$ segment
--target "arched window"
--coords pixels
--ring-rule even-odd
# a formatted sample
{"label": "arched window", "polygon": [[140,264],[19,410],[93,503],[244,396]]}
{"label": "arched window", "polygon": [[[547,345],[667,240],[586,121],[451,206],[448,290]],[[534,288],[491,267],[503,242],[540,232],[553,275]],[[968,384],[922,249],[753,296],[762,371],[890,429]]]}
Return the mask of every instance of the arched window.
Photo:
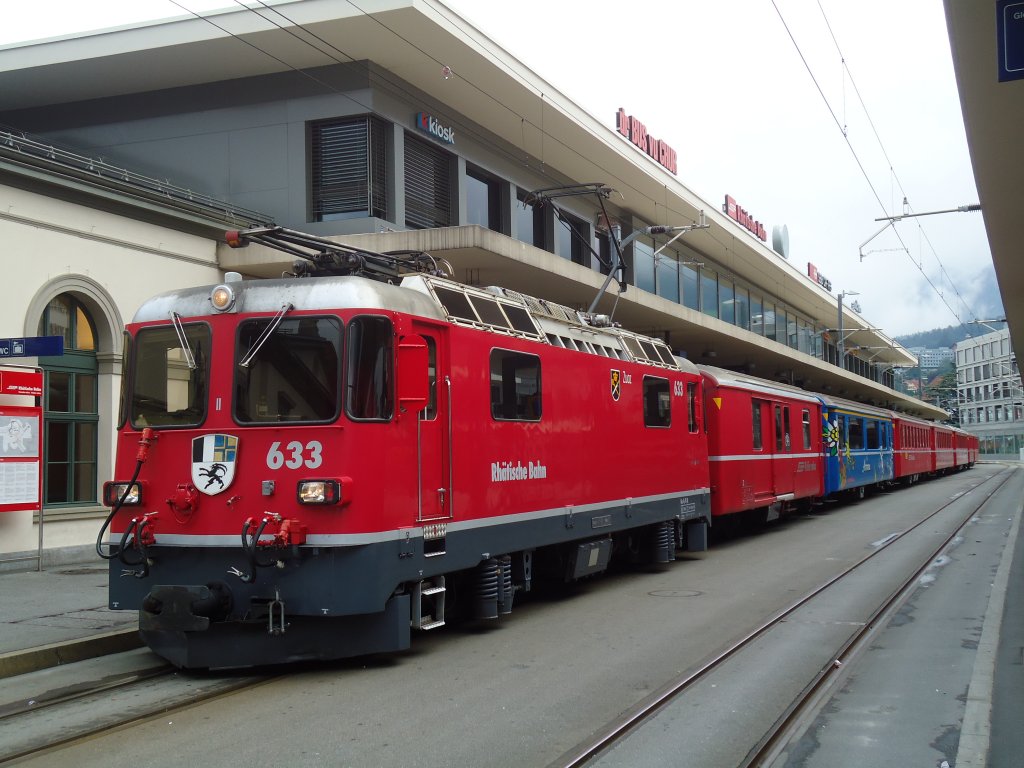
{"label": "arched window", "polygon": [[97,500],[98,373],[95,325],[84,305],[71,294],[65,293],[53,298],[47,305],[39,323],[39,336],[64,336],[64,356],[41,357],[38,364],[45,369],[46,381],[44,404],[44,484],[43,497],[45,506],[95,504]]}

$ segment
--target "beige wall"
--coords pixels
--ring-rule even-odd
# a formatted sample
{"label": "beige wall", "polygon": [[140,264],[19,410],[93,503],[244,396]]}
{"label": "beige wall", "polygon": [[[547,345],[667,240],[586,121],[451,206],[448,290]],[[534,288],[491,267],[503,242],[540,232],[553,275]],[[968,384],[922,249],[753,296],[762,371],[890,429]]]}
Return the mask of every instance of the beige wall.
{"label": "beige wall", "polygon": [[[2,267],[4,299],[0,304],[0,338],[37,335],[40,317],[49,300],[69,291],[88,308],[96,325],[99,371],[99,439],[97,500],[103,480],[111,478],[113,452],[113,423],[117,415],[120,379],[121,331],[146,297],[177,288],[218,282],[221,275],[216,262],[216,241],[0,184],[0,263]],[[107,511],[98,504],[87,508],[46,508],[43,549],[92,546]],[[0,513],[0,561],[18,553],[33,554],[38,546],[38,528],[30,512]],[[37,362],[30,357],[11,361],[31,365]]]}

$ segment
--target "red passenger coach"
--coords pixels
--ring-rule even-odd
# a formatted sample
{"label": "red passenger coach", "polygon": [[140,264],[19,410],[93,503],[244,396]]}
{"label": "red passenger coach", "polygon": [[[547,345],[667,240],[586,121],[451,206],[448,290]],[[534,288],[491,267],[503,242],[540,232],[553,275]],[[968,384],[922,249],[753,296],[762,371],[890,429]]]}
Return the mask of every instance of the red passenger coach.
{"label": "red passenger coach", "polygon": [[947,426],[937,424],[933,425],[933,447],[935,458],[935,472],[945,472],[953,468],[955,463],[954,428]]}
{"label": "red passenger coach", "polygon": [[763,510],[767,519],[773,519],[800,500],[820,497],[824,494],[821,405],[817,398],[799,389],[716,368],[700,366],[704,382],[713,519],[750,510]]}
{"label": "red passenger coach", "polygon": [[894,414],[893,419],[894,445],[894,479],[911,483],[917,482],[922,475],[930,474],[935,471],[935,455],[932,447],[935,424],[901,414]]}
{"label": "red passenger coach", "polygon": [[973,466],[977,462],[978,441],[977,437],[961,429],[954,429],[954,435],[955,457],[955,466],[958,468],[965,468]]}

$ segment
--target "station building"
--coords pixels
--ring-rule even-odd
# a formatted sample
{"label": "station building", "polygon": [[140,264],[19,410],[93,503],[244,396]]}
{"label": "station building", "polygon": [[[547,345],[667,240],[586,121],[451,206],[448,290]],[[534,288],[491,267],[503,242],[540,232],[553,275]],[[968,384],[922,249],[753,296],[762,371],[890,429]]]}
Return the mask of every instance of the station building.
{"label": "station building", "polygon": [[955,350],[957,382],[957,398],[961,427],[979,438],[979,451],[982,455],[1018,459],[1024,451],[1024,391],[1021,384],[1021,375],[1007,328],[957,343]]}
{"label": "station building", "polygon": [[[451,263],[455,278],[476,285],[497,285],[608,315],[629,329],[662,337],[678,353],[694,360],[938,420],[946,412],[893,390],[893,370],[916,365],[915,357],[844,304],[814,265],[788,260],[786,243],[729,193],[714,202],[698,198],[677,175],[677,154],[639,114],[590,115],[438,0],[368,0],[358,6],[322,0],[286,0],[273,4],[273,20],[244,8],[0,48],[0,241],[15,267],[10,299],[0,311],[4,336],[64,334],[68,351],[61,359],[25,360],[47,370],[44,510],[47,521],[63,521],[48,546],[73,547],[92,540],[105,511],[97,504],[99,485],[109,476],[121,367],[121,328],[146,296],[165,290],[219,281],[225,271],[276,277],[293,269],[290,256],[256,246],[233,251],[222,243],[221,230],[273,223],[370,249],[426,251]],[[31,515],[0,516],[0,553],[30,550],[35,540]],[[613,256],[623,244],[620,271]]]}

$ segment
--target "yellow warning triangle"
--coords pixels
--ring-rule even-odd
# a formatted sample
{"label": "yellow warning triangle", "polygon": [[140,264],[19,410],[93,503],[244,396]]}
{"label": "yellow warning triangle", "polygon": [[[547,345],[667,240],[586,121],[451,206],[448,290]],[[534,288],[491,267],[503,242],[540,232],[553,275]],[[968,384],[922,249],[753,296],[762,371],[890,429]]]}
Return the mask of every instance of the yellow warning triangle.
{"label": "yellow warning triangle", "polygon": [[721,397],[714,397],[712,399],[715,404],[718,408],[719,410],[721,409],[722,399]]}

